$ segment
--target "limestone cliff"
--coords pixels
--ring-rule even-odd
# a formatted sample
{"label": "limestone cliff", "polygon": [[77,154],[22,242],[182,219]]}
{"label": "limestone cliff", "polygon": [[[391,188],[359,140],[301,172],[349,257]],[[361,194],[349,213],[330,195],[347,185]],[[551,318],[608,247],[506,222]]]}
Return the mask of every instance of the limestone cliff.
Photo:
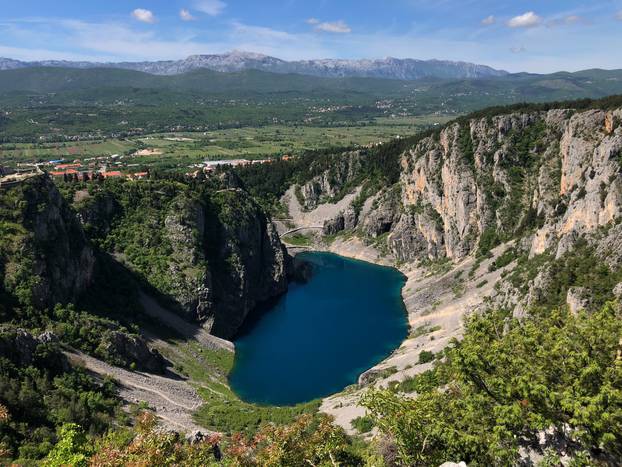
{"label": "limestone cliff", "polygon": [[240,190],[231,189],[218,192],[211,199],[211,214],[216,216],[217,222],[211,222],[207,237],[208,241],[206,247],[211,259],[214,288],[214,305],[207,324],[214,334],[223,337],[232,337],[243,323],[250,311],[259,303],[275,297],[285,292],[288,286],[288,278],[291,268],[291,260],[281,242],[274,226],[267,218],[263,211],[247,194]]}
{"label": "limestone cliff", "polygon": [[[442,257],[459,260],[487,242],[497,243],[534,230],[531,254],[539,254],[552,247],[556,247],[558,255],[564,252],[580,234],[593,231],[619,217],[622,206],[622,181],[620,177],[620,150],[622,146],[622,128],[619,124],[622,109],[609,113],[597,110],[577,113],[566,110],[553,110],[547,112],[505,115],[488,119],[478,119],[452,125],[440,132],[437,138],[429,137],[402,156],[402,203],[405,211],[392,233],[391,246],[399,258],[414,259],[419,255],[402,242],[405,237],[419,237],[425,246],[424,255],[431,259]],[[618,124],[606,127],[607,119]]]}
{"label": "limestone cliff", "polygon": [[[581,111],[559,109],[547,111],[507,114],[483,118],[462,119],[420,140],[401,155],[399,161],[401,174],[397,184],[381,189],[358,207],[355,225],[347,228],[345,220],[354,218],[347,210],[327,222],[327,232],[334,233],[340,230],[356,230],[369,238],[388,233],[387,245],[397,260],[409,262],[447,258],[456,262],[475,252],[484,253],[502,242],[529,235],[531,256],[553,249],[557,257],[567,251],[582,234],[591,233],[617,219],[622,213],[621,151],[622,147],[622,109],[610,111],[597,110]],[[349,186],[358,176],[352,154],[348,154],[332,168],[301,187],[298,192],[309,209],[321,199],[329,199]],[[372,156],[361,152],[353,154],[360,160]]]}
{"label": "limestone cliff", "polygon": [[[161,181],[139,183],[103,184],[90,198],[80,202],[79,211],[83,221],[93,220],[96,225],[89,225],[88,231],[93,233],[94,239],[161,295],[174,308],[188,320],[202,324],[208,330],[220,337],[232,338],[256,304],[284,293],[287,289],[290,260],[271,222],[261,208],[244,190],[235,187],[235,180],[214,180],[216,186],[190,186],[184,183]],[[108,209],[110,205],[118,206],[109,213]]]}

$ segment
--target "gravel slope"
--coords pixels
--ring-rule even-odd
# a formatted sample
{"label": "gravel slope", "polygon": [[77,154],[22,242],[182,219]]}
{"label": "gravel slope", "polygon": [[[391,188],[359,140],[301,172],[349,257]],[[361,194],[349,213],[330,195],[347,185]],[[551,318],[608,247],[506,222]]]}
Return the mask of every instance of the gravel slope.
{"label": "gravel slope", "polygon": [[169,377],[137,372],[133,372],[113,366],[80,352],[66,352],[67,357],[75,364],[81,366],[101,377],[109,376],[115,379],[119,385],[119,396],[129,402],[136,403],[145,402],[153,409],[162,420],[162,425],[166,428],[176,431],[189,432],[202,431],[204,434],[207,430],[194,423],[192,416],[193,412],[203,404],[203,400],[192,386],[183,380]]}

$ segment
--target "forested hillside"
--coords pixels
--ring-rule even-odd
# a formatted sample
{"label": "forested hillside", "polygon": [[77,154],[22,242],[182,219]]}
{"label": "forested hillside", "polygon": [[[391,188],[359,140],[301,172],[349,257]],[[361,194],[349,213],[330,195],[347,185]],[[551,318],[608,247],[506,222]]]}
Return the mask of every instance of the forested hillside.
{"label": "forested hillside", "polygon": [[164,131],[199,131],[283,123],[291,125],[336,126],[366,124],[377,118],[392,118],[408,116],[441,115],[456,116],[491,106],[530,102],[546,102],[582,98],[598,98],[622,92],[621,71],[590,70],[574,73],[557,73],[549,75],[516,74],[476,79],[449,80],[428,78],[412,81],[371,78],[325,78],[293,74],[277,74],[254,70],[232,73],[198,70],[174,76],[157,76],[130,70],[51,68],[42,67],[0,71],[0,101],[4,111],[0,115],[0,142],[66,141],[75,138],[87,139],[145,134]]}

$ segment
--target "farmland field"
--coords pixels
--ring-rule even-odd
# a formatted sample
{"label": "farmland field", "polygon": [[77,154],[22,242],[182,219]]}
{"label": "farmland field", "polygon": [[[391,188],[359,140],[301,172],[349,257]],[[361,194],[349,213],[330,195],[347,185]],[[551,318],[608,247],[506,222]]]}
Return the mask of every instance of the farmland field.
{"label": "farmland field", "polygon": [[6,164],[12,165],[21,162],[41,162],[58,159],[72,160],[117,155],[129,162],[127,156],[134,154],[131,158],[131,165],[157,166],[163,169],[181,169],[208,159],[248,158],[255,159],[300,152],[305,150],[370,144],[402,136],[411,135],[436,123],[441,124],[447,121],[450,117],[437,116],[380,118],[369,124],[355,126],[333,127],[318,127],[298,125],[278,125],[259,127],[251,127],[192,133],[163,133],[123,139],[106,139],[87,141],[37,144],[19,143],[0,144],[0,159]]}

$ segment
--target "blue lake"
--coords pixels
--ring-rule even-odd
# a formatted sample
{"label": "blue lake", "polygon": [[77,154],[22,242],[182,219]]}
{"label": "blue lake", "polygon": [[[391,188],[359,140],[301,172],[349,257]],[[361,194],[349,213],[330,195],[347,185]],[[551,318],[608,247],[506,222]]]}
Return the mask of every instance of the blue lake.
{"label": "blue lake", "polygon": [[249,321],[236,340],[236,355],[233,369],[229,377],[231,387],[242,400],[261,404],[288,405],[305,402],[335,393],[356,382],[359,375],[391,354],[407,336],[408,324],[401,293],[405,278],[399,271],[326,253],[309,252],[298,255],[297,261],[303,260],[312,264],[314,274],[306,284],[292,284],[288,293]]}

